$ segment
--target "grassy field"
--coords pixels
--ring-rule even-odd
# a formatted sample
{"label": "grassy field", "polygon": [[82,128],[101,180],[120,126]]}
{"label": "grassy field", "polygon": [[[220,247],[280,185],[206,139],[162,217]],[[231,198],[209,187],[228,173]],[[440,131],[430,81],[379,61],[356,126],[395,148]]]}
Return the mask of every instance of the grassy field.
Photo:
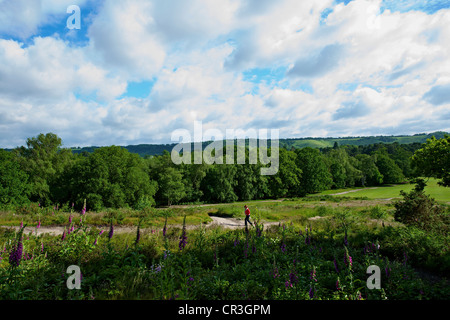
{"label": "grassy field", "polygon": [[[382,199],[401,198],[400,191],[402,190],[406,192],[411,191],[415,186],[411,184],[402,184],[400,185],[393,185],[376,187],[360,188],[353,188],[330,190],[325,191],[318,194],[319,195],[332,195],[340,193],[348,197],[366,197],[369,199]],[[450,202],[450,188],[439,186],[436,179],[430,179],[427,183],[425,190],[426,193],[430,195],[438,201],[445,203]]]}
{"label": "grassy field", "polygon": [[[10,254],[16,250],[17,229],[0,228],[0,280],[0,299],[62,300],[168,299],[199,300],[347,300],[351,299],[386,300],[449,299],[450,294],[447,276],[450,269],[449,235],[436,228],[431,231],[408,226],[394,220],[392,197],[398,196],[400,190],[411,190],[412,184],[357,191],[337,196],[329,195],[350,190],[337,190],[303,198],[250,201],[245,202],[251,209],[252,219],[263,223],[248,230],[206,226],[212,215],[243,220],[243,202],[223,204],[185,205],[150,209],[137,237],[137,225],[142,212],[130,209],[110,210],[82,214],[39,207],[35,205],[12,212],[0,212],[0,225],[19,226],[21,222],[33,229],[24,233],[20,259]],[[67,290],[64,270],[70,265],[78,265],[83,272],[81,290]],[[371,290],[366,287],[367,267],[376,264],[381,270],[382,289]],[[441,201],[449,201],[448,188],[439,187],[435,181],[429,181],[427,191]],[[56,226],[65,227],[67,232],[62,235],[37,234],[37,227]],[[109,227],[113,217],[114,233]],[[163,228],[167,217],[167,229]]]}

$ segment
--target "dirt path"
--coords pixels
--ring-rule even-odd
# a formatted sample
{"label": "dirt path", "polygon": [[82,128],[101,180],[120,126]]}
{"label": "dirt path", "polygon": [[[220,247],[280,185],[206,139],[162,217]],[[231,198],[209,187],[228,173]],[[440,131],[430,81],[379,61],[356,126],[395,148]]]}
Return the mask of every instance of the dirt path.
{"label": "dirt path", "polygon": [[[218,226],[228,229],[236,229],[245,227],[244,220],[232,218],[227,218],[212,216],[209,217],[213,220],[205,225],[206,229],[207,228]],[[38,235],[47,234],[55,236],[62,235],[66,227],[58,226],[41,226],[40,228],[32,227],[26,227],[24,231],[25,236],[30,234],[34,235]],[[114,234],[131,233],[136,232],[136,226],[114,226]],[[152,228],[141,228],[142,232],[161,232],[160,228],[156,229]],[[21,228],[17,226],[0,226],[0,228],[13,229],[14,231],[18,231]],[[97,226],[97,229],[102,230],[105,232],[109,232],[109,226]],[[264,226],[276,225],[280,222],[262,222]],[[190,230],[195,229],[200,227],[200,225],[187,225],[187,229]],[[170,225],[169,228],[181,228],[183,225]]]}
{"label": "dirt path", "polygon": [[328,195],[342,195],[354,192],[362,191],[365,190],[378,189],[378,187],[372,187],[370,188],[358,189],[346,191],[338,193],[330,194]]}

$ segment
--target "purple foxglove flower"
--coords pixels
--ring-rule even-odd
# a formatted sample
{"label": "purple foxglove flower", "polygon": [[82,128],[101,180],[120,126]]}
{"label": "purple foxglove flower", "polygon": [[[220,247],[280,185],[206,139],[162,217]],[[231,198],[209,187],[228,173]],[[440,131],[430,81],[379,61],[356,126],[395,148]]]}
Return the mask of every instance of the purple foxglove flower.
{"label": "purple foxglove flower", "polygon": [[272,270],[273,278],[275,278],[279,277],[278,269],[276,268],[274,268],[273,272]]}
{"label": "purple foxglove flower", "polygon": [[182,234],[179,239],[180,239],[179,246],[179,250],[183,250],[185,247],[187,243],[187,237],[185,228],[184,227]]}
{"label": "purple foxglove flower", "polygon": [[17,243],[14,247],[10,254],[9,258],[9,262],[11,266],[16,267],[18,267],[22,258],[23,254],[23,246],[22,239],[19,239]]}
{"label": "purple foxglove flower", "polygon": [[310,274],[310,279],[316,282],[317,282],[316,275],[316,271],[314,266],[313,269]]}
{"label": "purple foxglove flower", "polygon": [[136,239],[136,244],[138,244],[140,240],[140,229],[138,225]]}
{"label": "purple foxglove flower", "polygon": [[334,266],[337,273],[339,273],[339,269],[338,268],[336,259],[334,259],[333,263],[334,261]]}
{"label": "purple foxglove flower", "polygon": [[61,238],[61,241],[64,241],[66,237],[66,230],[65,228]]}
{"label": "purple foxglove flower", "polygon": [[297,283],[298,279],[295,273],[293,272],[291,272],[289,276],[289,280],[291,284],[293,284]]}
{"label": "purple foxglove flower", "polygon": [[112,223],[111,223],[109,232],[108,236],[110,240],[113,236],[114,232],[114,227]]}
{"label": "purple foxglove flower", "polygon": [[313,299],[314,295],[314,291],[312,287],[310,287],[309,294],[310,299]]}

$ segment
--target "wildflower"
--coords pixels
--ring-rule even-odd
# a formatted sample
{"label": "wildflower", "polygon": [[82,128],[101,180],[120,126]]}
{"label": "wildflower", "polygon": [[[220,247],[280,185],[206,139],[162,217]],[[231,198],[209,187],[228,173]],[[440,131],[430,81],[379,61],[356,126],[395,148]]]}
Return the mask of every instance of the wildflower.
{"label": "wildflower", "polygon": [[294,273],[296,272],[291,272],[289,275],[289,280],[291,284],[293,284],[297,283],[298,279],[296,274]]}
{"label": "wildflower", "polygon": [[40,228],[41,224],[40,218],[36,227],[38,230]]}
{"label": "wildflower", "polygon": [[102,230],[99,232],[99,236],[101,236],[104,232],[104,230]]}
{"label": "wildflower", "polygon": [[338,268],[336,259],[334,259],[333,263],[334,261],[334,266],[337,273],[339,273],[339,269]]}
{"label": "wildflower", "polygon": [[341,290],[340,285],[339,277],[336,281],[336,290]]}
{"label": "wildflower", "polygon": [[285,287],[287,288],[292,287],[292,282],[291,284],[289,280],[288,279],[285,283]]}
{"label": "wildflower", "polygon": [[312,289],[314,288],[310,286],[309,295],[310,299],[313,299],[314,295],[314,291],[316,291]]}
{"label": "wildflower", "polygon": [[278,268],[275,267],[273,271],[272,270],[272,274],[274,279],[278,277],[279,277]]}
{"label": "wildflower", "polygon": [[72,222],[72,215],[70,215],[69,218],[69,224],[73,223]]}
{"label": "wildflower", "polygon": [[348,246],[348,243],[347,232],[345,232],[344,241],[344,245],[347,246]]}
{"label": "wildflower", "polygon": [[385,273],[387,278],[389,278],[391,269],[387,266],[385,268]]}
{"label": "wildflower", "polygon": [[167,217],[166,215],[165,222],[163,230],[163,236],[165,237],[166,236],[167,226]]}
{"label": "wildflower", "polygon": [[112,221],[111,223],[109,233],[108,235],[109,239],[110,241],[113,236],[114,232],[114,227]]}
{"label": "wildflower", "polygon": [[136,242],[134,243],[138,244],[140,240],[140,226],[138,225],[136,238]]}
{"label": "wildflower", "polygon": [[23,247],[22,238],[20,237],[18,241],[12,250],[9,257],[9,261],[10,265],[14,267],[18,267],[22,258],[23,251]]}
{"label": "wildflower", "polygon": [[23,219],[21,222],[20,228],[23,228]]}
{"label": "wildflower", "polygon": [[64,241],[66,237],[66,230],[65,228],[61,238],[61,241]]}
{"label": "wildflower", "polygon": [[41,253],[44,252],[44,245],[42,241],[41,246]]}
{"label": "wildflower", "polygon": [[185,223],[186,217],[184,217],[183,224],[183,229],[182,234],[179,239],[180,239],[179,245],[179,249],[182,250],[184,249],[187,243],[186,227]]}
{"label": "wildflower", "polygon": [[281,246],[281,249],[283,253],[286,252],[286,246],[284,242],[283,242]]}
{"label": "wildflower", "polygon": [[234,247],[236,247],[239,243],[240,242],[236,236],[236,238],[234,242]]}
{"label": "wildflower", "polygon": [[317,282],[316,275],[316,270],[314,266],[313,268],[310,275],[310,279],[313,281]]}

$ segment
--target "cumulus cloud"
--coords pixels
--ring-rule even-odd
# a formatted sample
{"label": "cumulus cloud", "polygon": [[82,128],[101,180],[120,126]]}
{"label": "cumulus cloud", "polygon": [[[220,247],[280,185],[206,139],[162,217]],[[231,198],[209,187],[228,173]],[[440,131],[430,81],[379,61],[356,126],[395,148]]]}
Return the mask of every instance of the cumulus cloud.
{"label": "cumulus cloud", "polygon": [[[135,0],[94,2],[89,0],[57,0],[16,1],[0,0],[0,146],[9,147],[23,143],[27,137],[49,131],[58,133],[68,145],[96,145],[170,142],[172,130],[192,127],[194,119],[203,121],[205,128],[230,129],[246,128],[250,126],[281,129],[280,135],[286,137],[410,133],[448,129],[448,109],[450,86],[450,45],[447,40],[450,36],[450,10],[444,5],[434,8],[418,5],[401,8],[383,0],[325,1],[282,0],[278,2],[246,0],[143,1]],[[61,24],[65,24],[66,8],[69,3],[81,5],[84,30],[61,39]],[[152,82],[145,93],[133,97],[127,86],[142,82]],[[81,35],[86,38],[83,42],[71,41]]]}
{"label": "cumulus cloud", "polygon": [[0,66],[0,93],[5,96],[17,99],[21,99],[41,101],[59,99],[65,99],[70,94],[78,92],[86,94],[97,93],[100,100],[112,99],[122,94],[126,88],[126,82],[122,81],[116,77],[109,76],[109,72],[95,65],[88,61],[82,49],[70,49],[65,42],[51,37],[42,38],[36,37],[31,45],[25,47],[20,43],[13,40],[0,40],[0,61],[4,62]]}

